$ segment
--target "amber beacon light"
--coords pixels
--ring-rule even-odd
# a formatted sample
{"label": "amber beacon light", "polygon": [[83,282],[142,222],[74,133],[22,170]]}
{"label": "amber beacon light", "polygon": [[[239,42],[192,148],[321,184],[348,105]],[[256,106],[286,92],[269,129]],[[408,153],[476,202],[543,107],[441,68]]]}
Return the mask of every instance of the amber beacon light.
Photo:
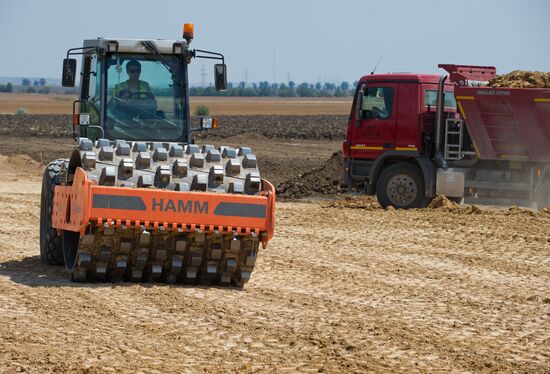
{"label": "amber beacon light", "polygon": [[194,25],[191,23],[185,23],[184,26],[183,38],[189,41],[190,39],[191,41],[194,37]]}

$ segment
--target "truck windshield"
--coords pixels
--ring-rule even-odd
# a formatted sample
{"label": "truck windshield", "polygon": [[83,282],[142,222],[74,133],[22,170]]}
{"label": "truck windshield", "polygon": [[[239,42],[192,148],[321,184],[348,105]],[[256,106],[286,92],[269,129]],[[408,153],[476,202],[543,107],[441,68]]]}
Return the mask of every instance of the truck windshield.
{"label": "truck windshield", "polygon": [[[425,90],[424,93],[424,105],[426,106],[430,105],[430,106],[435,108],[437,104],[437,90]],[[445,105],[443,105],[447,108],[456,108],[456,102],[452,91],[445,91]]]}
{"label": "truck windshield", "polygon": [[112,139],[121,138],[129,140],[160,140],[173,141],[178,139],[186,129],[184,110],[184,99],[181,86],[181,69],[178,56],[172,55],[165,55],[162,63],[152,56],[133,54],[112,54],[108,60],[107,77],[107,105],[105,125],[106,136]]}

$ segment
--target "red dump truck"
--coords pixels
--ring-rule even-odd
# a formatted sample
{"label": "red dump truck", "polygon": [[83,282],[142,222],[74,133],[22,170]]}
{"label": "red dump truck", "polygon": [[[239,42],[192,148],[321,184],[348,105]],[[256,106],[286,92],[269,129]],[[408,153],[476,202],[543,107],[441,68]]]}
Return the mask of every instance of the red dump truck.
{"label": "red dump truck", "polygon": [[444,195],[455,201],[463,200],[467,203],[498,205],[516,205],[541,208],[550,206],[550,88],[491,88],[486,85],[497,73],[493,66],[476,66],[441,64],[447,75],[409,74],[371,74],[361,78],[356,89],[343,148],[344,155],[343,182],[350,188],[363,189],[369,196],[375,193],[382,207],[413,208],[426,206],[435,195]]}

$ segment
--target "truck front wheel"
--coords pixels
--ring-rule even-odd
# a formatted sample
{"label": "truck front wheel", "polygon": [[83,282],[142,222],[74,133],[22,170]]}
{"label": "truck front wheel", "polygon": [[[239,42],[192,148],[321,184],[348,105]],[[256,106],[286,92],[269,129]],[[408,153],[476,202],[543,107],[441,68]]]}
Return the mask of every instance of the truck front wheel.
{"label": "truck front wheel", "polygon": [[408,209],[413,208],[419,208],[427,206],[428,200],[425,195],[425,187],[422,172],[417,166],[409,163],[401,162],[387,167],[381,174],[376,184],[376,195],[381,206],[384,208],[391,205],[396,208]]}

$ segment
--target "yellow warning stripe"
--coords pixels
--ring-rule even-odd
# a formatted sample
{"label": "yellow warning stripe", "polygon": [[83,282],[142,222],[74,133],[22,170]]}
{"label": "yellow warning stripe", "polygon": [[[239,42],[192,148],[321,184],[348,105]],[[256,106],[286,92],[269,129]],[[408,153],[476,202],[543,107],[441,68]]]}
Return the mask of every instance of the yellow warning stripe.
{"label": "yellow warning stripe", "polygon": [[456,96],[456,100],[474,100],[474,96]]}
{"label": "yellow warning stripe", "polygon": [[460,113],[463,119],[466,119],[466,115],[465,114],[462,106],[460,101],[457,100],[457,105]]}
{"label": "yellow warning stripe", "polygon": [[530,157],[527,155],[514,155],[504,154],[500,154],[499,157],[504,158],[516,158],[527,159]]}
{"label": "yellow warning stripe", "polygon": [[477,146],[476,145],[476,144],[472,142],[473,145],[476,153],[477,157],[480,157],[480,153]]}
{"label": "yellow warning stripe", "polygon": [[[350,148],[353,150],[384,150],[384,147],[378,146],[351,146]],[[400,151],[417,151],[417,147],[395,147],[395,150]],[[389,150],[392,148],[385,148]]]}
{"label": "yellow warning stripe", "polygon": [[549,102],[550,104],[550,98],[534,98],[534,101],[537,102]]}
{"label": "yellow warning stripe", "polygon": [[350,148],[353,150],[383,150],[383,147],[379,146],[351,146]]}

